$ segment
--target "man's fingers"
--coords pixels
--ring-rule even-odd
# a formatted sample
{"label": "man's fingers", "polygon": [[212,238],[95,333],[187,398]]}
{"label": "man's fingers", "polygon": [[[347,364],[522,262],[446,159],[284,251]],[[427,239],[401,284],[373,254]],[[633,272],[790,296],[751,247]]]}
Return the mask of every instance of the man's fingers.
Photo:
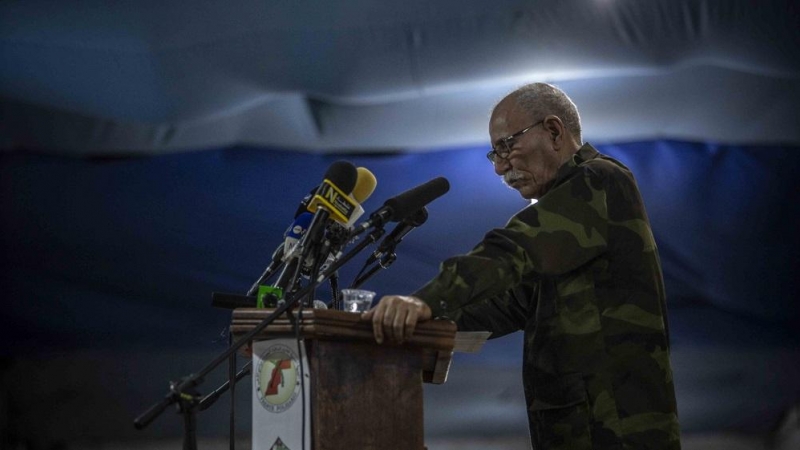
{"label": "man's fingers", "polygon": [[408,338],[414,334],[416,326],[419,322],[431,319],[432,313],[429,306],[423,302],[419,301],[418,299],[412,298],[411,307],[408,314],[405,319],[405,337]]}
{"label": "man's fingers", "polygon": [[404,322],[405,332],[405,336],[410,337],[412,336],[415,330],[416,325],[418,321],[418,315],[416,311],[412,310],[406,317]]}
{"label": "man's fingers", "polygon": [[373,331],[376,342],[380,344],[383,343],[384,337],[384,332],[382,323],[386,309],[384,302],[379,302],[378,306],[367,312],[372,312]]}
{"label": "man's fingers", "polygon": [[406,336],[411,336],[405,333],[405,323],[409,313],[408,309],[405,307],[401,308],[398,308],[395,314],[394,318],[392,322],[392,326],[394,341],[398,343],[402,343]]}
{"label": "man's fingers", "polygon": [[392,296],[383,296],[376,306],[361,315],[361,319],[371,321],[373,326],[373,332],[376,342],[380,344],[387,340],[398,343],[402,343],[413,335],[418,321],[430,319],[430,309],[425,303],[414,297]]}
{"label": "man's fingers", "polygon": [[[361,314],[361,320],[366,321],[373,321],[376,311],[377,306],[376,306]],[[382,330],[378,330],[378,328],[374,326],[373,322],[373,334],[376,342],[380,343],[382,339]]]}
{"label": "man's fingers", "polygon": [[383,329],[384,334],[385,334],[389,341],[396,342],[396,334],[393,325],[395,317],[397,313],[397,307],[390,307],[393,305],[388,305],[389,302],[387,302],[387,307],[380,325]]}

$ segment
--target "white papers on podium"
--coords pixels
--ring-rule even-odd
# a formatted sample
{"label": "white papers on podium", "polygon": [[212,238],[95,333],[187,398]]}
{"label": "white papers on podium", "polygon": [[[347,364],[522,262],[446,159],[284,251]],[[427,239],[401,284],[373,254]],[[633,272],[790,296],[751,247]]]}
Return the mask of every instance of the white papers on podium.
{"label": "white papers on podium", "polygon": [[460,331],[456,333],[453,352],[476,353],[480,350],[487,339],[491,336],[491,332],[487,331],[467,332],[462,332]]}

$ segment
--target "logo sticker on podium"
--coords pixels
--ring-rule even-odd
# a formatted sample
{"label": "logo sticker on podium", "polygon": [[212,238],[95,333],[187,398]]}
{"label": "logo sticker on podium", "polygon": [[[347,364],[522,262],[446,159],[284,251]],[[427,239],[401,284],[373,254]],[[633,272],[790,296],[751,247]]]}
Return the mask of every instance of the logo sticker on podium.
{"label": "logo sticker on podium", "polygon": [[256,369],[256,379],[258,400],[267,411],[274,413],[282,413],[292,406],[299,395],[300,391],[299,367],[298,356],[294,350],[284,345],[278,344],[270,347],[266,353],[260,355],[260,361]]}
{"label": "logo sticker on podium", "polygon": [[279,437],[273,445],[269,450],[290,450],[282,441]]}
{"label": "logo sticker on podium", "polygon": [[252,410],[253,414],[252,449],[289,450],[311,450],[310,424],[310,379],[308,358],[305,352],[305,343],[289,338],[253,341]]}

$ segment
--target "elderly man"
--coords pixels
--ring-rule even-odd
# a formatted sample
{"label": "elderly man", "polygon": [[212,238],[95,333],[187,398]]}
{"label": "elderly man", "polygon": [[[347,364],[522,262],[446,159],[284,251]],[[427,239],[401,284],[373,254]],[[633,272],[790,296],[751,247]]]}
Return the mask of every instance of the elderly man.
{"label": "elderly man", "polygon": [[539,200],[513,216],[504,228],[491,230],[470,253],[443,261],[439,274],[411,296],[386,296],[363,317],[373,321],[376,341],[401,342],[413,333],[416,323],[438,316],[454,319],[460,330],[487,330],[495,337],[524,329],[523,377],[533,448],[540,449],[680,449],[679,430],[669,351],[669,341],[663,282],[656,246],[638,187],[631,172],[621,163],[598,153],[590,144],[582,144],[580,118],[576,107],[564,92],[549,84],[533,83],[513,92],[496,104],[489,123],[492,149],[487,155],[498,175],[524,198]]}

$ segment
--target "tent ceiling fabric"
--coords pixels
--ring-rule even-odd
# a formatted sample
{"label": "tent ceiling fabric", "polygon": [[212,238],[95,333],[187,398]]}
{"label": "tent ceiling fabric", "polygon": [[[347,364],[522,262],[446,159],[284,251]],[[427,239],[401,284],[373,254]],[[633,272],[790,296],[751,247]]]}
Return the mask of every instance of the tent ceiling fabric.
{"label": "tent ceiling fabric", "polygon": [[323,152],[409,150],[484,144],[487,113],[499,97],[523,82],[541,79],[560,84],[583,110],[585,136],[599,142],[658,137],[734,143],[799,143],[800,127],[795,126],[800,102],[800,6],[791,0],[769,2],[676,0],[449,1],[414,0],[400,3],[359,0],[324,2],[239,1],[235,6],[221,2],[5,2],[0,9],[0,49],[2,53],[0,146],[4,148],[85,154],[154,153],[246,144]]}

